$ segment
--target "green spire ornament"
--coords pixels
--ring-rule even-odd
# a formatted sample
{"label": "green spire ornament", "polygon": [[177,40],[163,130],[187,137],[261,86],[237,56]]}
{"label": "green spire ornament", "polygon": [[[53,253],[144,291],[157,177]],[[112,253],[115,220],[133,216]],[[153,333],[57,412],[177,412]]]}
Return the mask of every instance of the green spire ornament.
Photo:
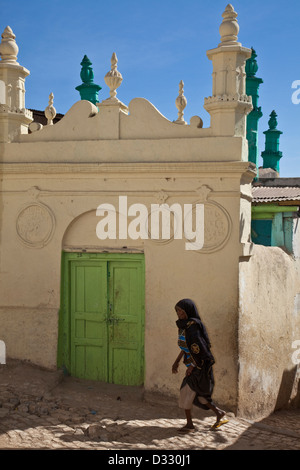
{"label": "green spire ornament", "polygon": [[91,66],[92,64],[88,57],[85,55],[81,63],[82,68],[80,74],[81,79],[83,83],[75,88],[80,94],[81,100],[87,100],[95,104],[99,102],[98,93],[102,88],[98,85],[93,82],[94,76],[93,70]]}
{"label": "green spire ornament", "polygon": [[265,149],[261,155],[263,159],[263,168],[272,168],[279,173],[279,162],[282,157],[282,153],[279,149],[279,140],[282,133],[281,131],[277,129],[277,115],[274,109],[270,115],[270,118],[268,122],[269,128],[268,130],[264,132],[265,136]]}
{"label": "green spire ornament", "polygon": [[258,106],[258,100],[259,96],[258,92],[260,84],[264,82],[261,78],[255,77],[258,70],[258,65],[256,59],[257,55],[254,49],[252,47],[252,54],[250,58],[246,61],[246,66],[245,70],[246,74],[246,94],[253,97],[252,98],[253,109],[247,117],[247,129],[248,151],[248,160],[252,162],[256,165],[256,168],[258,168],[258,121],[262,116],[261,107]]}

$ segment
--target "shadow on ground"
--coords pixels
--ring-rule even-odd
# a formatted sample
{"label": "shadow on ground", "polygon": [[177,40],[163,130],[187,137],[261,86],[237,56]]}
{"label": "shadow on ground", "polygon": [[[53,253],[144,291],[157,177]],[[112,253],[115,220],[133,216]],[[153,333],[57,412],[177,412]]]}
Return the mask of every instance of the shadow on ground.
{"label": "shadow on ground", "polygon": [[[10,361],[5,365],[0,365],[0,448],[5,448],[8,442],[13,446],[15,433],[21,433],[34,435],[34,431],[42,432],[43,442],[39,441],[38,448],[43,449],[51,448],[51,440],[54,435],[57,442],[61,442],[62,448],[82,448],[88,443],[95,449],[172,449],[177,448],[190,450],[211,449],[244,450],[277,449],[300,449],[300,410],[281,410],[260,421],[252,422],[231,417],[229,423],[218,430],[210,430],[215,418],[211,412],[195,409],[194,414],[197,432],[187,435],[179,435],[178,430],[185,422],[182,411],[178,409],[176,399],[163,397],[157,394],[145,394],[143,387],[128,387],[77,379],[66,376],[60,371],[50,371],[19,361]],[[17,448],[34,448],[36,440],[16,439],[15,444]]]}

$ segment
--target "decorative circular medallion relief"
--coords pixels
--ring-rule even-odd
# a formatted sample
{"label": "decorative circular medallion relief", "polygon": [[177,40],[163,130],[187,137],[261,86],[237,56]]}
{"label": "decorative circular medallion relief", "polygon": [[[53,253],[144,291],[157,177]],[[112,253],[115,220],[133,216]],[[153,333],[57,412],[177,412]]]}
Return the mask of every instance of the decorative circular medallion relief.
{"label": "decorative circular medallion relief", "polygon": [[38,248],[45,246],[50,240],[53,234],[54,228],[54,216],[48,207],[43,204],[37,203],[32,203],[21,210],[18,215],[16,223],[16,227],[17,233],[21,241],[28,246]]}
{"label": "decorative circular medallion relief", "polygon": [[227,242],[230,236],[231,232],[231,220],[229,215],[225,209],[216,202],[204,202],[204,245],[202,249],[198,253],[208,253],[217,251],[223,247]]}
{"label": "decorative circular medallion relief", "polygon": [[[192,215],[193,225],[193,230],[195,230],[196,210],[196,204],[204,204],[204,244],[202,248],[194,251],[197,253],[202,254],[212,253],[221,249],[225,246],[230,236],[232,227],[231,219],[226,209],[216,202],[201,199],[193,203]],[[157,240],[153,236],[153,227],[148,232],[149,237],[152,241],[163,245],[172,242],[176,236],[174,238],[174,230],[178,231],[180,221],[181,217],[177,218],[176,214],[171,213],[170,208],[166,207],[166,213],[170,212],[168,221],[170,226],[170,235],[165,238],[167,239],[162,238],[161,229]],[[182,232],[182,238],[185,238],[185,217],[182,212],[182,221],[183,224],[181,234]],[[148,227],[150,227],[151,214],[149,214],[148,221]],[[195,242],[195,240],[186,240],[185,241]]]}

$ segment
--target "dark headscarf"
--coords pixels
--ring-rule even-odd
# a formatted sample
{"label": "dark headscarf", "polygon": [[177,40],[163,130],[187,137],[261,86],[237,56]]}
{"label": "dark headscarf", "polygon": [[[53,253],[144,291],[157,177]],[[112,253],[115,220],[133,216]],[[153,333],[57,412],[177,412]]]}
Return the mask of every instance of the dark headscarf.
{"label": "dark headscarf", "polygon": [[192,320],[196,322],[199,326],[200,328],[200,332],[206,343],[209,348],[211,347],[210,341],[205,327],[201,320],[199,315],[198,310],[194,302],[190,299],[183,299],[176,303],[175,307],[178,307],[185,311],[187,315],[188,319],[186,320],[177,320],[176,324],[177,324],[178,328],[185,328],[188,322]]}
{"label": "dark headscarf", "polygon": [[189,319],[193,318],[201,321],[200,318],[197,308],[195,304],[192,300],[188,299],[183,299],[178,302],[177,303],[175,307],[178,307],[185,311]]}

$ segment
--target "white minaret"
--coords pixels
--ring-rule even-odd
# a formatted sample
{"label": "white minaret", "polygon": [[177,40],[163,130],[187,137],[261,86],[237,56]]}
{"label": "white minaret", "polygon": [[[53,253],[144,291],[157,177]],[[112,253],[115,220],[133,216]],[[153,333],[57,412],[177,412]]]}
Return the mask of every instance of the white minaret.
{"label": "white minaret", "polygon": [[228,4],[222,16],[223,21],[219,29],[221,41],[217,48],[207,51],[208,58],[212,60],[213,68],[213,77],[212,96],[205,99],[204,108],[208,111],[211,116],[211,125],[214,135],[233,136],[241,136],[246,138],[246,116],[252,109],[252,98],[246,95],[246,87],[245,82],[246,78],[245,67],[246,60],[251,56],[251,49],[245,48],[238,41],[239,26],[237,20],[237,14],[231,4]]}
{"label": "white minaret", "polygon": [[32,114],[29,110],[25,109],[25,79],[30,73],[27,69],[21,66],[17,61],[17,56],[19,49],[16,43],[14,34],[11,28],[7,26],[2,35],[2,40],[0,46],[0,55],[1,59],[0,64],[0,142],[11,142],[16,139],[20,133],[23,134],[28,132],[28,126],[32,119]]}

